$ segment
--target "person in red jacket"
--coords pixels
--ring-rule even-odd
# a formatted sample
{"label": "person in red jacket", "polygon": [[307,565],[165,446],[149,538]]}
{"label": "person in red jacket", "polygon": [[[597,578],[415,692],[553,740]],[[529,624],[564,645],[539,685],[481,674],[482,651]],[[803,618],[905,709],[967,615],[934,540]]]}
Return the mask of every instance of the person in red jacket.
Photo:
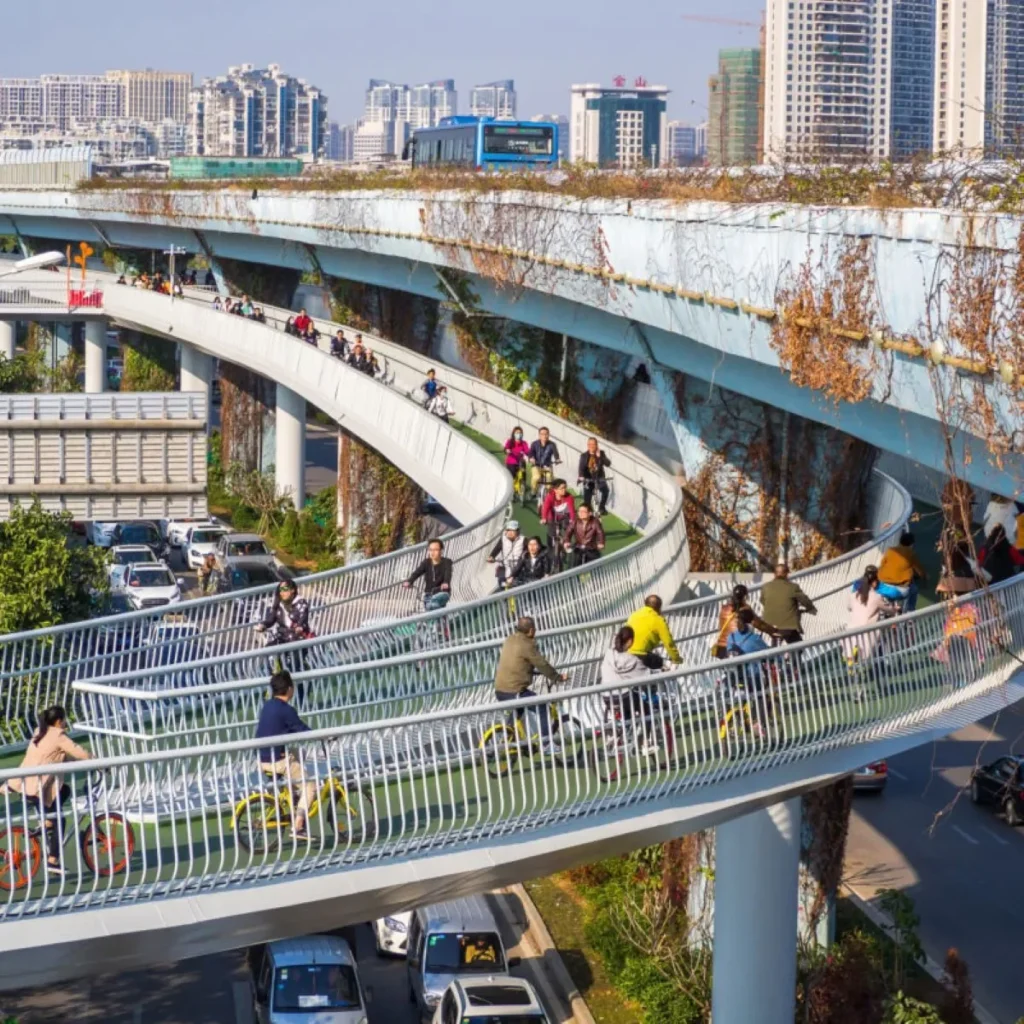
{"label": "person in red jacket", "polygon": [[576,519],[574,497],[569,493],[565,479],[555,479],[545,497],[541,512],[541,520],[547,527],[549,549],[560,572],[564,553],[563,545]]}
{"label": "person in red jacket", "polygon": [[299,335],[304,337],[309,328],[312,326],[312,321],[303,307],[295,319],[293,324]]}

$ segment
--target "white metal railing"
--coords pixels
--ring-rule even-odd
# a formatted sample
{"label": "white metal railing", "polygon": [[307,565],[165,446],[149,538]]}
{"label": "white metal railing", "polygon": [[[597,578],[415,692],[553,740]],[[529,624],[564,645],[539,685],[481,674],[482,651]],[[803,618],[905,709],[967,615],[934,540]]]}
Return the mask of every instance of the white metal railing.
{"label": "white metal railing", "polygon": [[[47,767],[68,790],[58,803],[64,825],[63,876],[47,875],[38,819],[9,783],[40,773],[38,768],[0,771],[0,918],[63,913],[144,898],[152,901],[267,884],[283,884],[310,871],[345,872],[370,863],[484,847],[496,838],[557,829],[584,816],[595,825],[671,797],[676,803],[721,783],[840,748],[906,737],[977,713],[977,699],[995,694],[1017,668],[1024,630],[1024,576],[991,589],[859,631],[653,677],[635,696],[614,685],[576,687],[520,703],[527,713],[521,735],[509,704],[486,704],[324,729],[280,739],[271,759],[294,762],[297,793],[310,792],[309,841],[292,835],[290,785],[283,776],[260,770],[258,750],[269,742],[251,739]],[[545,732],[544,722],[556,733],[557,748],[544,752],[532,737]]]}
{"label": "white metal railing", "polygon": [[[172,612],[148,611],[21,634],[0,635],[0,685],[6,693],[6,741],[25,741],[36,707],[67,700],[70,683],[76,678],[160,671],[162,666],[209,658],[214,673],[227,655],[255,649],[254,660],[261,666],[268,663],[258,652],[259,637],[252,629],[253,618],[273,587],[263,587],[235,596],[208,598],[179,605]],[[551,622],[569,621],[583,589],[595,614],[609,613],[614,596],[632,601],[640,579],[663,583],[674,594],[686,573],[686,550],[679,489],[667,475],[641,454],[609,444],[615,463],[611,508],[652,532],[626,557],[621,552],[590,569],[585,586],[570,574],[559,582],[538,587],[537,607],[552,608]],[[313,609],[313,626],[319,634],[358,633],[364,622],[389,622],[382,650],[409,643],[404,629],[396,642],[394,623],[416,610],[418,597],[398,586],[423,555],[423,544],[387,556],[303,579],[302,588]],[[391,428],[397,439],[414,446],[424,463],[434,458],[465,489],[479,492],[483,474],[497,474],[499,484],[490,483],[485,493],[501,494],[489,512],[467,527],[446,536],[447,553],[461,565],[455,597],[478,597],[492,585],[480,556],[499,534],[508,499],[510,481],[498,463],[462,435],[454,435],[460,450],[474,457],[469,467],[451,467],[452,432],[435,418],[407,405],[404,414],[422,417],[425,426],[416,430]],[[452,382],[472,398],[479,427],[499,439],[505,417],[516,415],[525,426],[549,422],[566,455],[582,450],[587,435],[496,387],[452,371]],[[200,324],[205,332],[221,338],[229,327],[255,332],[268,356],[306,356],[309,347],[261,324],[204,310]],[[122,286],[111,286],[112,313],[126,312],[137,318],[141,309],[157,320],[194,304]],[[461,615],[445,642],[457,642],[502,632],[508,616]],[[426,366],[416,366],[414,353],[407,364],[401,348],[378,340],[377,348],[390,362],[392,383],[401,365],[403,383],[421,380]],[[335,643],[332,654],[363,659],[380,655],[378,640],[356,635],[351,642]],[[330,358],[320,356],[319,374],[343,374],[347,394],[354,386],[376,390],[379,386]],[[437,438],[433,449],[424,450],[423,436]],[[367,439],[380,446],[380,436]]]}
{"label": "white metal railing", "polygon": [[[642,604],[645,595],[657,589],[657,553],[679,540],[666,530],[656,537],[654,557],[640,544],[619,553],[623,564],[613,573],[594,581],[586,567],[556,579],[556,585],[537,584],[449,609],[258,652],[240,652],[216,659],[174,660],[174,664],[122,673],[111,672],[74,682],[76,721],[108,754],[160,745],[188,744],[200,734],[206,743],[237,736],[250,726],[270,674],[279,662],[303,681],[303,706],[326,725],[412,712],[485,699],[492,683],[500,644],[522,614],[538,621],[545,650],[551,661],[588,683],[597,677],[576,670],[596,665],[626,614]],[[847,599],[852,581],[889,546],[910,515],[910,498],[900,485],[877,473],[871,500],[873,538],[845,556],[792,575],[816,602],[817,614],[803,620],[808,639],[824,638],[844,631],[848,618]],[[669,605],[664,612],[684,665],[697,666],[711,661],[722,597],[714,595]],[[759,611],[760,584],[750,585],[751,603]]]}
{"label": "white metal railing", "polygon": [[26,284],[23,278],[27,276],[18,274],[0,278],[0,311],[19,312],[35,310],[52,311],[56,313],[68,313],[80,311],[91,315],[101,313],[104,305],[104,292],[90,283],[84,284],[75,278],[69,286],[63,276],[47,275],[53,279],[41,283]]}

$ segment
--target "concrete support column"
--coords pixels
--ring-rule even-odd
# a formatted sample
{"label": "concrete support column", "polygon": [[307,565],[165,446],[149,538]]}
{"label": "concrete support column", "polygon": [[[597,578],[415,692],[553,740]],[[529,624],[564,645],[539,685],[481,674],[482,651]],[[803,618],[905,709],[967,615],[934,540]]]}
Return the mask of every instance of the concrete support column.
{"label": "concrete support column", "polygon": [[290,497],[297,510],[302,510],[305,502],[305,479],[306,400],[278,382],[276,386],[276,420],[275,469],[277,486],[279,494]]}
{"label": "concrete support column", "polygon": [[213,358],[195,347],[184,343],[179,343],[180,363],[180,391],[185,392],[204,392],[209,406],[213,369]]}
{"label": "concrete support column", "polygon": [[712,1011],[713,1024],[792,1024],[795,1012],[798,871],[800,852],[800,799],[796,798],[753,812],[718,827],[716,838]]}
{"label": "concrete support column", "polygon": [[107,381],[106,358],[106,322],[102,320],[90,320],[85,323],[84,353],[85,357],[85,393],[100,393],[106,390]]}
{"label": "concrete support column", "polygon": [[15,352],[16,324],[14,321],[0,321],[0,354],[8,360],[13,359]]}

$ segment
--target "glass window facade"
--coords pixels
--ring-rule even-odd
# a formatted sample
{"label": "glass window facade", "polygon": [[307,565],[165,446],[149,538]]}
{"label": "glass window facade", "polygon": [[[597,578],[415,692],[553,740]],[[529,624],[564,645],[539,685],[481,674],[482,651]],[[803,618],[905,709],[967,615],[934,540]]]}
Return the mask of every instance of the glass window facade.
{"label": "glass window facade", "polygon": [[932,147],[934,94],[933,85],[935,50],[935,0],[893,0],[892,19],[892,81],[890,113],[890,156],[895,159],[912,157],[916,154],[930,152]]}
{"label": "glass window facade", "polygon": [[598,166],[635,167],[651,163],[652,153],[660,160],[661,124],[667,105],[665,99],[660,97],[646,97],[639,93],[611,93],[587,100],[587,111],[599,111]]}

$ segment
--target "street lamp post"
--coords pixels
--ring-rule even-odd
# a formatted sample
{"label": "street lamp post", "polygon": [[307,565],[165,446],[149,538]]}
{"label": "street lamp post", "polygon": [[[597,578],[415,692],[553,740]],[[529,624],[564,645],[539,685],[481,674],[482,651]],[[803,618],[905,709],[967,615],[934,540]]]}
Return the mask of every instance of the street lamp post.
{"label": "street lamp post", "polygon": [[180,247],[172,244],[168,250],[164,250],[164,254],[169,256],[169,292],[172,303],[174,298],[175,276],[175,259],[177,255],[187,255],[187,251],[184,247]]}
{"label": "street lamp post", "polygon": [[54,266],[64,261],[65,255],[59,252],[51,251],[22,259],[15,262],[9,269],[0,271],[0,279],[28,271]]}

